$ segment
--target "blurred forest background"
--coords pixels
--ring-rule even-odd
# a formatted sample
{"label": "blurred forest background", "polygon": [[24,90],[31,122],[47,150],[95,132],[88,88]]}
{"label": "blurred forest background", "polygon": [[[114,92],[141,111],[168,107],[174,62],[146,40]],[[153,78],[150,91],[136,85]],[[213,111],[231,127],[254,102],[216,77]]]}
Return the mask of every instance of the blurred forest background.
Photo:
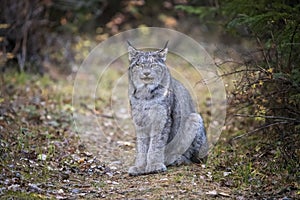
{"label": "blurred forest background", "polygon": [[[254,195],[267,194],[273,196],[286,194],[299,195],[300,165],[300,55],[300,2],[295,0],[265,0],[254,2],[246,0],[167,0],[161,1],[147,0],[1,0],[0,9],[0,125],[1,156],[3,161],[1,167],[8,168],[4,160],[16,156],[19,151],[9,157],[12,146],[17,145],[11,142],[20,136],[8,135],[16,129],[24,133],[23,126],[15,122],[21,107],[11,111],[13,95],[25,96],[36,93],[22,87],[23,80],[38,76],[50,77],[49,83],[68,78],[71,82],[82,61],[97,44],[113,35],[123,31],[145,26],[164,27],[180,31],[192,37],[205,47],[214,58],[220,72],[220,76],[229,85],[227,93],[228,99],[228,118],[220,144],[213,154],[212,170],[236,172],[236,177],[231,179],[222,176],[215,179],[226,187],[250,186],[249,194]],[[43,78],[33,78],[33,88]],[[36,153],[40,160],[43,153]],[[18,83],[22,89],[18,93]],[[12,129],[5,126],[17,126]],[[2,179],[8,178],[7,173]]]}

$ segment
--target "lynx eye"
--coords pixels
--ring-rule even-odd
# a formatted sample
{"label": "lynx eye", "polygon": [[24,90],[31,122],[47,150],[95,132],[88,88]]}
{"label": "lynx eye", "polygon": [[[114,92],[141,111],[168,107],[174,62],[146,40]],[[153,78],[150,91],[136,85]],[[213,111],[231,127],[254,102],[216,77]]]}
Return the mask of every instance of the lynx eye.
{"label": "lynx eye", "polygon": [[139,61],[138,61],[134,64],[138,67],[142,67],[142,63]]}
{"label": "lynx eye", "polygon": [[159,67],[159,65],[157,64],[152,64],[151,67],[152,68],[154,69]]}
{"label": "lynx eye", "polygon": [[137,69],[139,69],[143,66],[139,63],[136,63],[135,68]]}
{"label": "lynx eye", "polygon": [[141,69],[142,67],[143,66],[139,63],[136,63],[132,68],[132,69],[134,72]]}

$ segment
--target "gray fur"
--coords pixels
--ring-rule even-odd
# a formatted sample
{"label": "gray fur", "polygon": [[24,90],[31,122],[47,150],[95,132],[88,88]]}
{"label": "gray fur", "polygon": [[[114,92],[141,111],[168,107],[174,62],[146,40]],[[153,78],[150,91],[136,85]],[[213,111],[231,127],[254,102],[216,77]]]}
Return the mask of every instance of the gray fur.
{"label": "gray fur", "polygon": [[162,50],[156,51],[140,51],[136,49],[129,44],[128,48],[130,65],[129,70],[129,95],[132,118],[135,126],[136,134],[136,158],[135,165],[129,168],[129,175],[137,175],[162,172],[167,170],[167,166],[173,165],[188,164],[192,162],[198,163],[207,155],[208,147],[205,130],[202,118],[196,111],[195,106],[187,89],[178,81],[171,76],[165,62],[168,50],[166,46]]}

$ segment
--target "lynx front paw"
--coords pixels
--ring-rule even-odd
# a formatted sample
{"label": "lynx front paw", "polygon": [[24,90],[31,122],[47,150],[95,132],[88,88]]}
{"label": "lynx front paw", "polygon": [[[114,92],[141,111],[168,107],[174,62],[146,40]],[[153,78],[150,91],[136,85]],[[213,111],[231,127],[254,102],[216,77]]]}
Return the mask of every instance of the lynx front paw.
{"label": "lynx front paw", "polygon": [[157,164],[153,164],[147,165],[146,169],[146,173],[158,173],[167,171],[167,167],[162,163],[155,163]]}
{"label": "lynx front paw", "polygon": [[128,172],[130,176],[136,176],[140,175],[145,174],[145,167],[141,167],[133,166],[129,168]]}

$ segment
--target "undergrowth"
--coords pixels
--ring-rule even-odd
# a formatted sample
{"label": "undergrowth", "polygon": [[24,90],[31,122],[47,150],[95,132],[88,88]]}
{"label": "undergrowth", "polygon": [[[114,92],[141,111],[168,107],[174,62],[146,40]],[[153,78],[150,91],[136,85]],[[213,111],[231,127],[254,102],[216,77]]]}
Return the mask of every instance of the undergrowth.
{"label": "undergrowth", "polygon": [[222,136],[224,140],[221,139],[215,147],[209,160],[208,166],[212,167],[214,180],[220,182],[221,186],[232,188],[236,194],[245,194],[250,198],[261,197],[268,197],[279,198],[285,196],[296,196],[300,194],[299,185],[299,179],[300,175],[299,170],[299,162],[296,160],[287,160],[291,158],[282,159],[284,156],[280,150],[280,148],[274,148],[274,144],[267,138],[262,139],[262,135],[257,134],[249,136],[233,141],[231,135],[225,132]]}

